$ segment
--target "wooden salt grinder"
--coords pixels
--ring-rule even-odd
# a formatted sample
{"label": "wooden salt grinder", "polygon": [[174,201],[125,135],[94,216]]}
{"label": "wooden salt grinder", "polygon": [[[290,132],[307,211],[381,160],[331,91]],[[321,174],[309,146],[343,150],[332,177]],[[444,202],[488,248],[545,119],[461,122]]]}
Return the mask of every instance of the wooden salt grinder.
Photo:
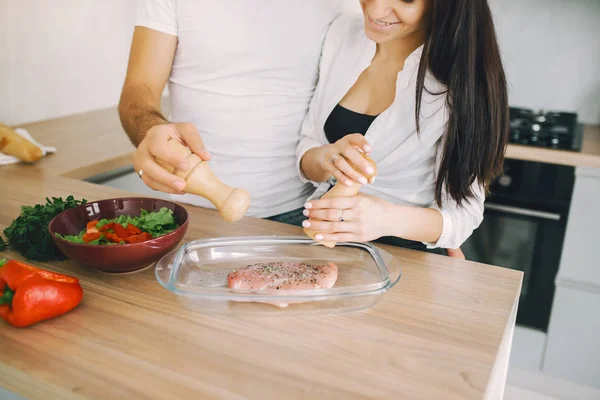
{"label": "wooden salt grinder", "polygon": [[224,220],[228,222],[236,222],[244,216],[251,202],[251,196],[249,192],[243,189],[234,188],[225,184],[216,177],[210,168],[208,164],[195,154],[192,153],[190,149],[176,140],[172,139],[167,142],[167,146],[172,153],[177,154],[182,157],[187,157],[187,162],[190,168],[186,171],[180,171],[164,161],[157,159],[157,163],[171,173],[176,175],[186,181],[185,192],[203,197],[209,200],[216,208]]}
{"label": "wooden salt grinder", "polygon": [[[356,196],[363,185],[353,181],[352,186],[347,186],[340,182],[336,182],[333,188],[323,195],[321,199],[327,198],[340,197],[345,197]],[[365,158],[371,162],[371,165],[374,169],[374,173],[368,176],[368,180],[377,174],[377,168],[375,162],[368,156],[364,155]],[[317,232],[309,228],[303,228],[304,232],[310,237],[314,240]],[[334,242],[316,241],[327,247],[332,248],[337,244]],[[349,160],[345,160],[358,171],[359,169],[354,166]]]}

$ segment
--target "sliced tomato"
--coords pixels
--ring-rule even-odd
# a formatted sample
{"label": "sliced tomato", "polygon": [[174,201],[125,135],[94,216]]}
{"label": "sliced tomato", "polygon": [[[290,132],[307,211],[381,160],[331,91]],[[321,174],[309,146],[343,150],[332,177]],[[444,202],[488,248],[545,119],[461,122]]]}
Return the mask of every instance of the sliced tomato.
{"label": "sliced tomato", "polygon": [[114,222],[110,222],[106,224],[98,228],[96,228],[100,231],[104,232],[110,230],[108,229],[112,229],[115,224]]}
{"label": "sliced tomato", "polygon": [[130,235],[138,235],[142,233],[141,229],[132,224],[128,223],[126,230]]}
{"label": "sliced tomato", "polygon": [[95,240],[100,238],[103,235],[99,232],[95,232],[91,233],[86,233],[82,236],[82,240],[86,243],[88,243]]}
{"label": "sliced tomato", "polygon": [[126,238],[131,235],[127,231],[121,224],[117,223],[116,222],[112,229],[120,238]]}

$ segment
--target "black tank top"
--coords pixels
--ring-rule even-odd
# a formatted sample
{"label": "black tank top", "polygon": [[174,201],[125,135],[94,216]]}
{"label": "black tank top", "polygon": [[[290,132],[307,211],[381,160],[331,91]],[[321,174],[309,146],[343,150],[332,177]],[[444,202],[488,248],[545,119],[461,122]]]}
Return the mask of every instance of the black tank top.
{"label": "black tank top", "polygon": [[345,135],[357,133],[365,135],[370,126],[377,117],[358,113],[345,108],[338,104],[333,110],[326,121],[324,128],[325,134],[329,142],[333,143],[344,137]]}
{"label": "black tank top", "polygon": [[[377,116],[373,116],[357,113],[347,109],[337,104],[329,116],[324,126],[325,135],[331,144],[348,134],[358,133],[365,135],[368,129]],[[423,243],[390,236],[386,236],[375,240],[378,242],[438,254],[447,255],[447,250],[438,248],[434,249],[429,249]]]}

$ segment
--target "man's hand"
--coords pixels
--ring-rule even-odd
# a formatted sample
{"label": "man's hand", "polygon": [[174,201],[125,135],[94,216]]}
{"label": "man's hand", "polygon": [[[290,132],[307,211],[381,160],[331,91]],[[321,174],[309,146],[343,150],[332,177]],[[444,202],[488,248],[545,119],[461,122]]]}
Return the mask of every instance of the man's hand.
{"label": "man's hand", "polygon": [[174,139],[189,147],[191,151],[205,161],[210,159],[210,155],[205,148],[195,125],[188,123],[169,124],[160,111],[161,97],[170,73],[177,45],[177,37],[143,27],[135,27],[127,73],[119,105],[119,113],[122,124],[131,141],[137,148],[134,154],[134,167],[145,183],[153,189],[168,193],[182,193],[187,183],[175,175],[170,173],[156,162],[157,158],[171,165],[176,169],[184,171],[188,169],[187,160],[169,152],[167,142]]}
{"label": "man's hand", "polygon": [[205,148],[198,131],[195,125],[188,123],[178,123],[176,124],[163,124],[152,127],[146,134],[134,153],[134,168],[138,173],[142,172],[141,177],[145,184],[155,190],[167,193],[182,194],[186,184],[184,180],[166,170],[155,162],[157,158],[171,165],[178,170],[185,171],[190,168],[185,157],[183,158],[169,152],[166,145],[169,140],[176,140],[189,147],[191,151],[205,161],[209,160],[211,156]]}

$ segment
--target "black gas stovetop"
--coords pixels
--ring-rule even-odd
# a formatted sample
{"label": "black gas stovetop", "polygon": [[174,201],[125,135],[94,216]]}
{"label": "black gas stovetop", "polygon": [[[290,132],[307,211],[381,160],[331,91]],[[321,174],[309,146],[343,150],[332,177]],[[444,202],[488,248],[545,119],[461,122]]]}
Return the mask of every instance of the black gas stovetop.
{"label": "black gas stovetop", "polygon": [[574,151],[580,151],[582,138],[583,126],[577,122],[577,113],[533,111],[529,109],[510,107],[510,143],[555,149]]}

